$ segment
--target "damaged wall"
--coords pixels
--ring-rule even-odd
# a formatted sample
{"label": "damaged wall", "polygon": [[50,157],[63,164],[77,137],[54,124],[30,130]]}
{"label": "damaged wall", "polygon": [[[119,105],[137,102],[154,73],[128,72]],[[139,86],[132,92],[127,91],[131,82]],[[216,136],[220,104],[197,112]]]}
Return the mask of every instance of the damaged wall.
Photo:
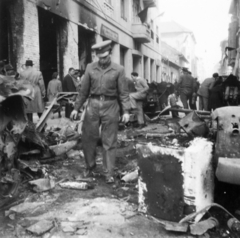
{"label": "damaged wall", "polygon": [[23,1],[25,0],[15,0],[17,1],[12,1],[9,8],[11,17],[11,21],[12,37],[11,36],[12,42],[12,54],[10,54],[10,59],[11,63],[14,67],[19,68],[21,65],[21,56],[22,58],[24,52],[23,43],[24,20],[24,12]]}
{"label": "damaged wall", "polygon": [[19,63],[23,65],[28,58],[32,60],[33,60],[35,69],[39,69],[39,63],[40,59],[39,50],[39,31],[38,14],[36,5],[37,4],[32,1],[27,0],[23,0],[24,2],[24,23],[23,42],[24,52],[20,59],[20,56],[19,59]]}
{"label": "damaged wall", "polygon": [[65,25],[66,27],[66,29],[61,29],[66,32],[67,36],[67,42],[65,50],[63,54],[64,66],[64,74],[65,76],[68,72],[69,67],[78,68],[79,65],[78,60],[78,25],[75,24],[71,22],[69,22]]}

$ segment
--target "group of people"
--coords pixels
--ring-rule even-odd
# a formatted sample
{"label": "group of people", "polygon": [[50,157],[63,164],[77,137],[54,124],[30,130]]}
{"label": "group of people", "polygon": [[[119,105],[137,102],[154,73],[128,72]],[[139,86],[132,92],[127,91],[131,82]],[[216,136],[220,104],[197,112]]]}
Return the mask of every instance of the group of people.
{"label": "group of people", "polygon": [[32,60],[26,60],[24,65],[24,69],[19,73],[9,64],[6,65],[4,61],[0,61],[0,74],[6,76],[14,78],[15,80],[24,79],[28,81],[32,85],[34,89],[34,98],[30,101],[26,101],[26,113],[29,121],[33,121],[33,113],[37,113],[40,119],[45,107],[45,101],[51,102],[56,97],[59,92],[78,92],[80,88],[81,84],[81,80],[85,71],[77,70],[73,69],[75,68],[70,68],[67,75],[64,77],[63,82],[60,81],[58,72],[54,72],[51,79],[48,84],[46,91],[46,89],[43,77],[41,71],[35,69],[33,66],[34,65]]}
{"label": "group of people", "polygon": [[[185,68],[182,69],[182,74],[179,79],[175,86],[175,92],[170,95],[172,102],[168,104],[172,106],[176,105],[176,101],[179,95],[184,108],[185,109],[189,109],[196,110],[197,108],[196,101],[197,103],[197,97],[199,102],[198,109],[200,110],[211,111],[217,108],[224,106],[224,88],[225,88],[223,80],[217,73],[213,73],[212,77],[206,79],[200,84],[197,79],[192,77],[190,72]],[[174,98],[174,93],[175,95],[175,101]]]}

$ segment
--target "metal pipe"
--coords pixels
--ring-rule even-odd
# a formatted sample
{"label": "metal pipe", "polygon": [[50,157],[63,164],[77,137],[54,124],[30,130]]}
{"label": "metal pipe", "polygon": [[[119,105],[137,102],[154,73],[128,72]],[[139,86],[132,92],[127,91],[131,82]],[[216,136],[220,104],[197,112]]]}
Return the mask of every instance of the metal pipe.
{"label": "metal pipe", "polygon": [[[167,110],[171,111],[184,112],[186,112],[184,113],[195,111],[191,109],[174,108],[170,108]],[[195,110],[196,113],[198,114],[207,115],[211,115],[211,112],[209,111],[199,111]]]}

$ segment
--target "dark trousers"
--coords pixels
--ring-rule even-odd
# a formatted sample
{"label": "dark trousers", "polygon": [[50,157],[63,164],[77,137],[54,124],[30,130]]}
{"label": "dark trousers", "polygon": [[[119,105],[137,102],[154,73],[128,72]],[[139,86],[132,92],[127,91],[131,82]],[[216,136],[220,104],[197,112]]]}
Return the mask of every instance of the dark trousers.
{"label": "dark trousers", "polygon": [[184,109],[188,109],[189,107],[188,108],[188,103],[189,101],[189,105],[190,105],[192,97],[192,94],[191,93],[187,94],[182,92],[180,94],[180,98],[183,105]]}
{"label": "dark trousers", "polygon": [[95,161],[97,143],[99,138],[99,128],[101,124],[101,137],[103,149],[103,164],[105,168],[107,168],[109,176],[113,176],[114,172],[116,153],[117,141],[117,137],[119,118],[119,106],[117,100],[109,100],[103,101],[96,99],[90,99],[86,108],[86,112],[83,124],[82,136],[83,150],[87,169],[94,166],[96,162]]}

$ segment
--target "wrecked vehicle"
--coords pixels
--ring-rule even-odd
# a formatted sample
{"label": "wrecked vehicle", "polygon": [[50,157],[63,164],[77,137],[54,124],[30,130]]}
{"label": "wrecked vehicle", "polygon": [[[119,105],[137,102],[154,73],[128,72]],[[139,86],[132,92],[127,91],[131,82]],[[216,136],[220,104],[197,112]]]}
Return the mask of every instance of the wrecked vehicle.
{"label": "wrecked vehicle", "polygon": [[[25,110],[25,104],[28,100],[32,100],[34,93],[33,87],[26,80],[16,80],[10,77],[0,75],[0,179],[1,197],[6,198],[12,197],[17,193],[18,187],[22,177],[32,180],[46,176],[46,170],[41,164],[44,160],[63,155],[77,145],[79,139],[79,135],[77,131],[77,124],[69,122],[71,120],[64,121],[64,126],[52,128],[48,128],[45,132],[46,126],[46,121],[59,100],[67,100],[72,94],[60,94],[54,101],[44,112],[38,124],[36,125],[31,122],[27,121]],[[0,203],[1,208],[7,201],[7,199]]]}

